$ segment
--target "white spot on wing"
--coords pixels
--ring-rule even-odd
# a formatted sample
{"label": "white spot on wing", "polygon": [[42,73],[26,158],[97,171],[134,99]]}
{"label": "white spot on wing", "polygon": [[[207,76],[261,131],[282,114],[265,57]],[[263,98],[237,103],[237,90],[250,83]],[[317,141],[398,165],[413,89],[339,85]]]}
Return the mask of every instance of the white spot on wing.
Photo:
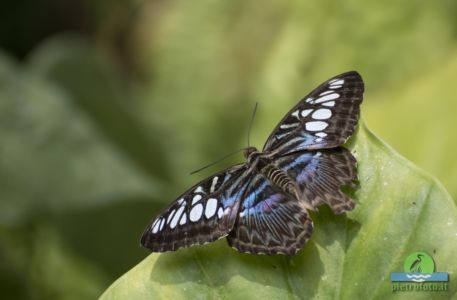
{"label": "white spot on wing", "polygon": [[327,90],[327,91],[320,93],[319,96],[323,96],[334,92],[330,90]]}
{"label": "white spot on wing", "polygon": [[332,85],[328,87],[331,89],[337,89],[342,87],[342,85]]}
{"label": "white spot on wing", "polygon": [[329,84],[332,84],[339,80],[339,78],[336,78],[331,80],[330,79]]}
{"label": "white spot on wing", "polygon": [[336,99],[340,97],[340,95],[336,93],[331,93],[333,94],[329,94],[319,98],[315,100],[315,104],[320,103],[331,100]]}
{"label": "white spot on wing", "polygon": [[313,101],[313,98],[308,98],[304,101],[307,103],[309,103]]}
{"label": "white spot on wing", "polygon": [[182,218],[181,218],[179,223],[180,225],[184,225],[187,221],[186,213],[185,212],[182,216]]}
{"label": "white spot on wing", "polygon": [[328,135],[324,132],[319,132],[314,135],[316,136],[321,137],[325,137]]}
{"label": "white spot on wing", "polygon": [[184,199],[182,198],[178,200],[178,204],[182,205],[184,203]]}
{"label": "white spot on wing", "polygon": [[191,205],[193,205],[198,202],[198,201],[202,199],[202,196],[198,194],[194,196],[192,201]]}
{"label": "white spot on wing", "polygon": [[324,120],[329,118],[333,115],[332,114],[331,110],[324,108],[322,108],[317,110],[312,114],[312,118],[318,120]]}
{"label": "white spot on wing", "polygon": [[160,232],[163,228],[165,223],[165,218],[164,218],[162,219],[161,220],[159,230]]}
{"label": "white spot on wing", "polygon": [[328,123],[321,121],[310,121],[312,122],[307,122],[305,126],[306,126],[306,130],[311,131],[321,131],[325,129],[328,125]]}
{"label": "white spot on wing", "polygon": [[316,142],[320,142],[324,139],[321,138],[318,138],[314,141]]}
{"label": "white spot on wing", "polygon": [[203,211],[203,205],[200,203],[199,203],[195,205],[190,212],[189,218],[192,222],[196,222],[197,221],[201,218]]}
{"label": "white spot on wing", "polygon": [[224,212],[222,207],[219,207],[218,212],[218,218],[221,219],[221,216],[222,218]]}
{"label": "white spot on wing", "polygon": [[299,118],[299,111],[297,110],[295,111],[291,114],[291,115],[297,118],[298,120]]}
{"label": "white spot on wing", "polygon": [[333,107],[335,105],[335,101],[329,101],[321,104],[324,106],[331,107]]}
{"label": "white spot on wing", "polygon": [[336,85],[343,85],[344,83],[344,79],[339,79],[341,80],[337,80],[329,83],[333,86]]}
{"label": "white spot on wing", "polygon": [[289,124],[284,124],[280,125],[281,130],[282,129],[286,129],[289,128],[296,127],[300,124],[298,123],[293,123]]}
{"label": "white spot on wing", "polygon": [[167,220],[168,225],[169,224],[171,219],[176,211],[175,209],[173,210],[169,213]]}
{"label": "white spot on wing", "polygon": [[217,203],[218,203],[217,199],[213,198],[209,198],[206,205],[205,211],[205,215],[207,219],[211,218],[216,212],[217,207]]}
{"label": "white spot on wing", "polygon": [[212,184],[210,190],[211,193],[213,193],[217,184],[219,178],[220,177],[216,176],[212,179]]}
{"label": "white spot on wing", "polygon": [[158,219],[157,218],[153,224],[152,229],[152,231],[154,234],[157,233],[160,225],[160,222],[161,218]]}
{"label": "white spot on wing", "polygon": [[175,228],[184,210],[184,206],[181,206],[178,210],[174,216],[171,221],[170,226],[171,229]]}
{"label": "white spot on wing", "polygon": [[201,186],[198,186],[194,191],[194,193],[204,193],[204,192]]}
{"label": "white spot on wing", "polygon": [[301,113],[302,117],[305,117],[310,114],[313,110],[314,109],[305,109],[307,110],[303,110]]}

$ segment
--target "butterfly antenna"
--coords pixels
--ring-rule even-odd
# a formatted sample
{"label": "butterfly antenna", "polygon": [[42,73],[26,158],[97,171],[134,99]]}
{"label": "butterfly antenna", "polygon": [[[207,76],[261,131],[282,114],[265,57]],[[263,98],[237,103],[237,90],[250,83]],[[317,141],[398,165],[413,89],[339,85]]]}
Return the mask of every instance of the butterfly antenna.
{"label": "butterfly antenna", "polygon": [[252,127],[255,116],[257,110],[258,102],[256,102],[254,108],[250,122],[248,130],[247,143],[249,149],[250,146],[250,134]]}
{"label": "butterfly antenna", "polygon": [[192,175],[199,172],[216,164],[231,156],[240,152],[244,150],[244,148],[243,148],[232,152],[213,162],[190,173],[190,175]]}
{"label": "butterfly antenna", "polygon": [[[245,150],[245,148],[241,148],[228,154],[217,160],[194,171],[193,171],[189,174],[192,175],[199,172],[216,164],[233,155]],[[248,141],[248,148],[250,145],[250,134],[253,123],[255,116],[258,104],[256,101],[254,108],[250,122],[248,130],[247,143]]]}

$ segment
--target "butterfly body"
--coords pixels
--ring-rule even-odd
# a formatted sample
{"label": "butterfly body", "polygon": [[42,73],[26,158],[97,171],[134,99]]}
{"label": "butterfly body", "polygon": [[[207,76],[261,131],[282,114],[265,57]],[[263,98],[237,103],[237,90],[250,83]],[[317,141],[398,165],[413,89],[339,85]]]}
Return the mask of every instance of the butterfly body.
{"label": "butterfly body", "polygon": [[[247,163],[246,163],[253,172],[262,174],[269,182],[269,184],[273,185],[282,190],[282,192],[293,198],[300,199],[300,195],[299,190],[293,178],[292,178],[284,171],[277,167],[273,164],[273,160],[270,154],[260,152],[254,147],[249,147],[245,149],[244,153]],[[309,209],[313,209],[310,206]]]}
{"label": "butterfly body", "polygon": [[289,112],[272,132],[262,151],[250,146],[244,150],[245,163],[234,166],[205,179],[184,193],[153,221],[146,229],[140,242],[143,246],[155,252],[173,251],[183,247],[207,243],[227,236],[229,245],[241,252],[272,255],[277,254],[293,255],[305,245],[313,230],[313,223],[308,214],[308,210],[313,210],[326,203],[337,215],[351,210],[356,206],[348,196],[341,191],[342,186],[352,186],[356,178],[356,161],[350,151],[340,146],[353,134],[359,115],[359,106],[361,102],[364,88],[362,79],[358,73],[353,71],[339,75],[325,82],[304,98]]}

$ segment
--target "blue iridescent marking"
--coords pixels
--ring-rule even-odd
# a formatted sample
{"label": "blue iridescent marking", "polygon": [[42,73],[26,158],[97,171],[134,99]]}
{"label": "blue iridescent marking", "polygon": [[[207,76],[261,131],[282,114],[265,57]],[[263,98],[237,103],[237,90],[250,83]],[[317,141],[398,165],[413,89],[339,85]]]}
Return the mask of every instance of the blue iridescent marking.
{"label": "blue iridescent marking", "polygon": [[279,194],[277,193],[272,195],[266,199],[260,202],[255,206],[255,210],[256,212],[265,213],[269,213],[273,211],[273,209],[277,207],[277,205],[282,198],[283,197]]}
{"label": "blue iridescent marking", "polygon": [[316,170],[319,163],[319,160],[314,158],[309,162],[311,163],[307,164],[305,168],[300,172],[296,178],[296,179],[298,183],[302,183],[308,180],[309,177],[314,175]]}
{"label": "blue iridescent marking", "polygon": [[267,187],[268,183],[265,179],[264,181],[257,189],[253,191],[248,195],[243,203],[243,206],[247,208],[253,207],[254,206],[254,202],[256,199],[258,194],[262,191]]}
{"label": "blue iridescent marking", "polygon": [[226,197],[222,197],[222,203],[224,208],[230,207],[233,206],[236,201],[238,201],[240,196],[244,191],[247,184],[243,185],[244,186],[239,187],[239,183],[244,180],[244,177],[240,177],[232,184],[226,192],[225,195],[227,195]]}
{"label": "blue iridescent marking", "polygon": [[311,161],[313,158],[312,154],[303,154],[297,158],[285,167],[284,168],[285,171],[287,171],[291,169],[296,167],[297,165],[302,164],[306,162]]}
{"label": "blue iridescent marking", "polygon": [[271,213],[276,207],[277,209],[277,205],[282,198],[281,194],[276,193],[265,199],[257,203],[254,207],[250,206],[251,207],[245,207],[245,209],[240,213],[244,216],[249,216],[267,213]]}
{"label": "blue iridescent marking", "polygon": [[298,150],[307,148],[308,146],[315,145],[316,143],[315,138],[316,140],[316,137],[312,135],[306,133],[302,135],[304,140],[298,144],[294,150]]}

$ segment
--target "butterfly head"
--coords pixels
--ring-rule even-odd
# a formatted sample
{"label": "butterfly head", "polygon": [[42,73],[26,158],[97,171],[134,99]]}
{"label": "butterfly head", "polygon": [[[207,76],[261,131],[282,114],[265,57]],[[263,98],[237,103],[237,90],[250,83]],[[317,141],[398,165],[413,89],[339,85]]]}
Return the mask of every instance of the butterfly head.
{"label": "butterfly head", "polygon": [[261,155],[262,153],[258,151],[255,147],[248,147],[244,149],[243,153],[247,161],[247,163],[254,165],[258,165],[259,161],[259,158],[261,161]]}
{"label": "butterfly head", "polygon": [[253,155],[259,154],[259,151],[254,147],[248,147],[243,150],[243,154],[247,160],[251,155]]}

